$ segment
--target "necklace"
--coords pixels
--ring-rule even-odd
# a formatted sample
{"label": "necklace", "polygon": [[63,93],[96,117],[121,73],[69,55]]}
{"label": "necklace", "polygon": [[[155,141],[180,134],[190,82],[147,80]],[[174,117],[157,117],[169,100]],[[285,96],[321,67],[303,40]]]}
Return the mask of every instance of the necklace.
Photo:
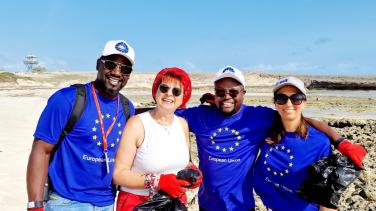
{"label": "necklace", "polygon": [[157,119],[155,115],[155,111],[153,109],[151,112],[150,110],[150,115],[155,122],[161,127],[162,127],[166,134],[167,132],[167,135],[170,135],[171,130],[174,119],[174,116],[172,116],[172,120],[168,120],[168,123],[164,122],[161,121],[161,119]]}
{"label": "necklace", "polygon": [[163,125],[161,126],[165,129],[163,130],[168,134],[166,135],[170,135],[171,127],[171,125],[165,126]]}

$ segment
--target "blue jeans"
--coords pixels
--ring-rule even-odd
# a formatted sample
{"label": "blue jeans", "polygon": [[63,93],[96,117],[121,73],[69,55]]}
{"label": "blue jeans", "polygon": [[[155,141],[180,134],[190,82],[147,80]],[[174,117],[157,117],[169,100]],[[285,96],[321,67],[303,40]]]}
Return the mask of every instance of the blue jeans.
{"label": "blue jeans", "polygon": [[114,205],[105,206],[103,207],[95,206],[89,203],[85,203],[71,200],[64,198],[54,192],[49,194],[49,199],[46,204],[45,209],[45,211],[113,211],[114,209]]}

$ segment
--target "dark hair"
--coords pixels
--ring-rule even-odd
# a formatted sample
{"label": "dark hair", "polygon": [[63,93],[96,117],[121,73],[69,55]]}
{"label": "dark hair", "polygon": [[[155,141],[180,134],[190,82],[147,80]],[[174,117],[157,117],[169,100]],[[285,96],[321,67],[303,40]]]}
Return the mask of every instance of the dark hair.
{"label": "dark hair", "polygon": [[[269,135],[266,139],[266,142],[269,144],[278,144],[285,135],[286,132],[282,122],[280,114],[276,111],[275,110],[274,121],[273,119],[273,124],[269,131]],[[305,119],[303,115],[301,116],[301,121],[299,126],[298,127],[295,132],[300,136],[305,139],[308,137],[308,123]]]}

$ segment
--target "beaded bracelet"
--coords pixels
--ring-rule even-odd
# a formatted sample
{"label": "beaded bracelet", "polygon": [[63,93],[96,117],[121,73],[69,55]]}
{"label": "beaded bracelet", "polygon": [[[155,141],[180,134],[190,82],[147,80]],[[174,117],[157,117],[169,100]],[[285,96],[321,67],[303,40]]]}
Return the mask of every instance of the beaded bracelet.
{"label": "beaded bracelet", "polygon": [[159,181],[159,177],[155,176],[157,175],[151,174],[145,174],[145,179],[144,184],[147,189],[149,189],[149,197],[152,197],[157,191]]}

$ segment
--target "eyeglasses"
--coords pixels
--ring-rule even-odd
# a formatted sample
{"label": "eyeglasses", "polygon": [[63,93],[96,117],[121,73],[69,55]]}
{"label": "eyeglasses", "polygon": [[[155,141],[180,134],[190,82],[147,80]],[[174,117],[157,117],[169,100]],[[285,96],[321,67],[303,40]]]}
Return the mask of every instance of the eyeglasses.
{"label": "eyeglasses", "polygon": [[290,99],[291,103],[294,105],[299,105],[304,101],[306,100],[306,96],[304,94],[298,93],[299,94],[294,94],[290,96],[288,96],[284,94],[276,94],[274,97],[274,102],[280,105],[282,105],[286,104],[288,99]]}
{"label": "eyeglasses", "polygon": [[118,65],[119,66],[122,74],[124,75],[129,74],[131,73],[133,69],[132,70],[132,66],[125,65],[120,63],[109,60],[102,60],[104,59],[100,60],[103,62],[105,68],[111,71],[115,69]]}
{"label": "eyeglasses", "polygon": [[[167,85],[165,84],[160,84],[159,87],[159,91],[162,93],[166,93],[172,88]],[[174,87],[172,89],[172,94],[176,97],[180,96],[182,91],[181,90],[180,88]]]}
{"label": "eyeglasses", "polygon": [[240,90],[232,88],[233,89],[215,89],[215,95],[218,97],[226,97],[224,96],[228,93],[232,98],[238,97],[237,96],[240,92],[244,92],[246,91],[242,89]]}

